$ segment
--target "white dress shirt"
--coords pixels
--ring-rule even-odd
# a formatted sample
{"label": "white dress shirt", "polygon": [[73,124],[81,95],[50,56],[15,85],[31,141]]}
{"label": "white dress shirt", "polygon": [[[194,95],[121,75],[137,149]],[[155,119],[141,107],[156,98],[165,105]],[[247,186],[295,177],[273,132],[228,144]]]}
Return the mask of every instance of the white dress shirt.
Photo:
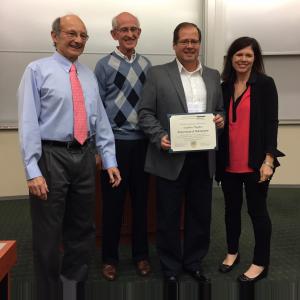
{"label": "white dress shirt", "polygon": [[185,69],[178,59],[176,59],[178,66],[180,75],[184,90],[188,111],[190,113],[197,113],[206,111],[206,106],[207,98],[206,87],[202,77],[202,66],[200,62],[196,70],[190,72]]}

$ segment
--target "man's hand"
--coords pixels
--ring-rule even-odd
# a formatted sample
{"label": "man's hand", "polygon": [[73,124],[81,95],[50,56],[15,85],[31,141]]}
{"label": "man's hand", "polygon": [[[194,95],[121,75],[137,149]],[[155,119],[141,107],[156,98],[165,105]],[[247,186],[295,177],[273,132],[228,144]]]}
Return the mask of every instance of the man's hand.
{"label": "man's hand", "polygon": [[161,140],[161,147],[163,150],[167,150],[171,148],[171,145],[168,135],[166,135],[162,137]]}
{"label": "man's hand", "polygon": [[49,192],[47,184],[43,176],[38,176],[40,177],[36,177],[27,181],[27,184],[29,191],[30,194],[33,195],[42,200],[47,200],[47,193]]}
{"label": "man's hand", "polygon": [[222,116],[218,114],[214,117],[213,121],[215,122],[217,128],[220,129],[224,127],[224,120],[223,116]]}
{"label": "man's hand", "polygon": [[121,180],[120,172],[119,172],[118,168],[114,167],[110,167],[112,168],[108,168],[107,171],[110,179],[109,181],[112,185],[113,188],[118,186],[120,184]]}

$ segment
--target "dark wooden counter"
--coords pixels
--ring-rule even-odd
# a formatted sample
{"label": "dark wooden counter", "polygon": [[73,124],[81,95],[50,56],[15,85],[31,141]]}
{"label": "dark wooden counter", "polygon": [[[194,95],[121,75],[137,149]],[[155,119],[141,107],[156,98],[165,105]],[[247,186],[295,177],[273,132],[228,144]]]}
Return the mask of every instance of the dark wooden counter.
{"label": "dark wooden counter", "polygon": [[10,299],[10,272],[12,268],[16,263],[17,260],[16,241],[0,241],[0,244],[5,244],[3,248],[0,249],[0,299],[6,300]]}

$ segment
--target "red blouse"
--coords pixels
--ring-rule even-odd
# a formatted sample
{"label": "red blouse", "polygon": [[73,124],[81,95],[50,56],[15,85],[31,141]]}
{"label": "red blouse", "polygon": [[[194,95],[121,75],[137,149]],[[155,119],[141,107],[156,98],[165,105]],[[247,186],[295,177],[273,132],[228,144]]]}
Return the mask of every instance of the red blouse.
{"label": "red blouse", "polygon": [[250,93],[251,89],[249,85],[242,95],[234,102],[232,97],[230,100],[229,115],[229,165],[226,169],[227,172],[237,173],[241,173],[254,172],[254,170],[248,166],[249,154],[249,141],[250,119]]}

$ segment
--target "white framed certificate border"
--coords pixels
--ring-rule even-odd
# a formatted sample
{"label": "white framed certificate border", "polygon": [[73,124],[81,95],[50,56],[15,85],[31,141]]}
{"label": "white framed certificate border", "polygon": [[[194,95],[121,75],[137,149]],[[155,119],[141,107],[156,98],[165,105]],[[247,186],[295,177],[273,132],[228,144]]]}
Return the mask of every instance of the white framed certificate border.
{"label": "white framed certificate border", "polygon": [[[168,114],[168,120],[169,118],[168,126],[169,126],[168,130],[169,136],[171,143],[171,148],[167,151],[170,153],[175,153],[198,152],[216,150],[218,149],[217,129],[213,121],[214,115],[213,113],[181,113],[177,114]],[[175,128],[176,134],[174,134],[174,129],[171,130],[172,118],[180,118],[180,115],[184,117],[176,124]],[[199,124],[193,124],[198,117],[200,122],[201,119],[205,121]],[[212,121],[212,123],[207,122],[206,118],[210,118]],[[212,132],[213,136],[209,137]],[[173,141],[173,148],[172,145],[172,139]],[[174,123],[172,125],[174,128]],[[178,128],[180,125],[180,129]]]}

